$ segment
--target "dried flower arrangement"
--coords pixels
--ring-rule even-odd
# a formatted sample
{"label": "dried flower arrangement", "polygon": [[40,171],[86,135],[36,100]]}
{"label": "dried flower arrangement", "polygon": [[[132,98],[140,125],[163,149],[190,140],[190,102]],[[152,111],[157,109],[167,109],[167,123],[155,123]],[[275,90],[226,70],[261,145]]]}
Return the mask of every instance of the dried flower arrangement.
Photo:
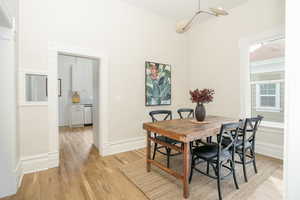
{"label": "dried flower arrangement", "polygon": [[190,91],[191,99],[191,100],[193,103],[202,104],[212,102],[214,97],[213,96],[215,93],[213,89],[205,89],[201,90],[197,89],[193,91]]}

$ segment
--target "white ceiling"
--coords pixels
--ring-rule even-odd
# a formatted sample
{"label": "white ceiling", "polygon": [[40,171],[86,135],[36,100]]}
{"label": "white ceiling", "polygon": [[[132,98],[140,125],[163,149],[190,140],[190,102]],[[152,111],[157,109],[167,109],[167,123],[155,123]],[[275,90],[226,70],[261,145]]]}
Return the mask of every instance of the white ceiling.
{"label": "white ceiling", "polygon": [[[122,0],[134,5],[147,9],[163,16],[168,17],[175,20],[181,20],[186,18],[190,18],[198,8],[198,0]],[[209,7],[217,7],[221,6],[228,10],[245,2],[249,0],[201,0],[201,9],[206,9]]]}

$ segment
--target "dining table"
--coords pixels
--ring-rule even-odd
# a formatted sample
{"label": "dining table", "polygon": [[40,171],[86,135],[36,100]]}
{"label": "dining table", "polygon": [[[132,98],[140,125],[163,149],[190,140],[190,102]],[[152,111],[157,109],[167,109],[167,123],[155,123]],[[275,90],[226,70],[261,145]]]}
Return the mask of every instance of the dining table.
{"label": "dining table", "polygon": [[[183,187],[183,198],[188,199],[190,194],[189,187],[189,182],[191,155],[191,151],[190,146],[191,142],[198,140],[203,140],[211,136],[216,136],[219,132],[221,125],[225,123],[236,122],[237,120],[231,118],[219,116],[207,116],[204,121],[200,122],[192,118],[184,119],[179,119],[167,120],[155,122],[143,123],[143,129],[146,130],[147,135],[146,160],[146,168],[147,172],[151,172],[151,165],[153,165],[182,181]],[[174,170],[165,166],[159,162],[155,160],[151,159],[151,142],[156,143],[162,146],[170,148],[174,150],[182,153],[183,157],[183,169],[182,173],[177,172]],[[154,135],[160,135],[177,141],[181,143],[181,145],[171,144],[157,139]]]}

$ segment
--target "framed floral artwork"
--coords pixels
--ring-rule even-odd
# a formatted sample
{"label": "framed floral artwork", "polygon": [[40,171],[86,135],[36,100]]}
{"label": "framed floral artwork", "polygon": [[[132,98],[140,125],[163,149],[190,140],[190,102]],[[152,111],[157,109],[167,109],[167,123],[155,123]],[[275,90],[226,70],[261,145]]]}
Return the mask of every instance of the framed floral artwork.
{"label": "framed floral artwork", "polygon": [[163,64],[154,62],[150,62],[146,61],[145,64],[145,97],[145,105],[148,106],[170,105],[171,105],[171,66],[168,64]]}

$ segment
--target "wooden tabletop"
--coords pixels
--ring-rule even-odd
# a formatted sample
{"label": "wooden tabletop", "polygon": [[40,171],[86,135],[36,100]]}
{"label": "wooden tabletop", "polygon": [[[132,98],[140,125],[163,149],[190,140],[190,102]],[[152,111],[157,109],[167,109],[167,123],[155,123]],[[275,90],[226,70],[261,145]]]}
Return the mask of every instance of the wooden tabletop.
{"label": "wooden tabletop", "polygon": [[225,117],[217,116],[207,116],[204,122],[198,122],[194,119],[180,119],[168,120],[151,123],[143,123],[143,129],[174,139],[178,141],[184,142],[188,142],[193,141],[199,139],[204,139],[210,136],[214,136],[214,135],[218,134],[220,128],[223,123],[236,122],[239,120]]}

